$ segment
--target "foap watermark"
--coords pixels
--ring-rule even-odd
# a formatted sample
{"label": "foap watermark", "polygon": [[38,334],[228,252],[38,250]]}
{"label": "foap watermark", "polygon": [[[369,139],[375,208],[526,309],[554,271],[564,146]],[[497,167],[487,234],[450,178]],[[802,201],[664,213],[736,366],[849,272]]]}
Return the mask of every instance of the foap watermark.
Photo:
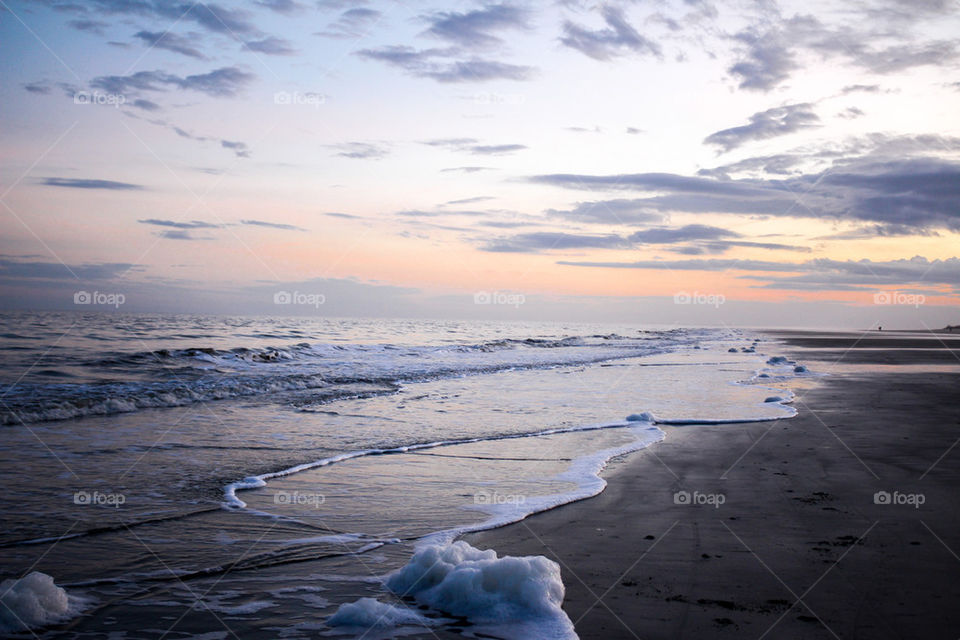
{"label": "foap watermark", "polygon": [[326,103],[326,95],[315,92],[303,92],[295,91],[291,92],[283,91],[274,93],[273,98],[274,104],[281,105],[311,106],[318,108]]}
{"label": "foap watermark", "polygon": [[725,303],[726,299],[723,294],[715,293],[710,294],[697,292],[690,293],[685,291],[681,291],[674,294],[674,304],[691,305],[708,305],[717,308]]}
{"label": "foap watermark", "polygon": [[881,490],[875,493],[873,497],[874,504],[883,505],[911,506],[917,509],[926,502],[925,495],[921,493],[902,493],[898,491],[889,492]]}
{"label": "foap watermark", "polygon": [[678,505],[706,506],[712,506],[717,509],[726,502],[726,498],[725,494],[719,493],[704,493],[697,491],[690,492],[682,490],[674,493],[673,498],[674,503]]}
{"label": "foap watermark", "polygon": [[73,96],[73,103],[80,105],[88,105],[111,106],[118,108],[127,102],[124,94],[107,93],[96,91],[77,91]]}
{"label": "foap watermark", "polygon": [[125,303],[125,295],[121,293],[111,293],[95,291],[94,292],[82,291],[76,291],[73,296],[74,305],[89,305],[112,306],[117,308]]}
{"label": "foap watermark", "polygon": [[501,505],[506,504],[521,505],[526,502],[526,496],[518,494],[501,494],[495,491],[491,492],[485,491],[480,491],[474,495],[474,503],[478,505]]}
{"label": "foap watermark", "polygon": [[281,505],[306,506],[316,508],[325,503],[325,496],[319,493],[294,491],[290,492],[284,491],[279,491],[273,495],[273,500],[274,504]]}
{"label": "foap watermark", "polygon": [[89,506],[111,506],[118,508],[126,502],[126,496],[121,493],[104,493],[97,491],[88,491],[83,490],[73,493],[73,503],[78,505]]}
{"label": "foap watermark", "polygon": [[313,306],[317,308],[325,303],[326,300],[324,294],[307,293],[296,291],[291,292],[285,291],[279,291],[274,294],[273,299],[275,305],[294,305]]}
{"label": "foap watermark", "polygon": [[494,92],[478,92],[472,96],[473,103],[483,105],[523,105],[526,97],[522,94],[502,94]]}
{"label": "foap watermark", "polygon": [[885,291],[881,292],[876,292],[873,297],[875,305],[901,305],[918,307],[925,304],[925,296],[922,294],[910,294],[897,291]]}
{"label": "foap watermark", "polygon": [[513,306],[517,308],[525,303],[525,298],[524,294],[495,291],[491,292],[487,291],[481,291],[474,293],[474,304],[481,305],[498,305]]}

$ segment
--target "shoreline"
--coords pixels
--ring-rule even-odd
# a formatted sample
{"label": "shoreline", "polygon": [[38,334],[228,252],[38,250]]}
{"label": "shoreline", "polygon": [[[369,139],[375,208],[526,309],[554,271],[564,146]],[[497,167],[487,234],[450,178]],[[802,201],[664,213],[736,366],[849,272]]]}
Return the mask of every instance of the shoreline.
{"label": "shoreline", "polygon": [[[495,549],[499,555],[544,555],[560,564],[566,591],[564,607],[581,638],[782,637],[826,638],[953,637],[960,626],[960,587],[954,582],[960,547],[960,501],[953,490],[960,475],[960,459],[951,448],[960,434],[960,411],[955,400],[960,371],[932,373],[895,365],[950,363],[952,350],[931,357],[903,346],[877,351],[857,346],[858,335],[850,333],[840,353],[797,344],[812,337],[791,332],[767,332],[783,342],[789,356],[833,372],[813,387],[796,390],[797,417],[772,422],[698,426],[660,426],[668,433],[662,442],[610,463],[603,475],[608,487],[598,496],[534,515],[521,522],[463,537],[473,546]],[[923,505],[875,503],[877,491],[897,497],[922,495]],[[878,361],[895,366],[876,374],[861,365]],[[674,494],[685,491],[694,498],[679,504]]]}

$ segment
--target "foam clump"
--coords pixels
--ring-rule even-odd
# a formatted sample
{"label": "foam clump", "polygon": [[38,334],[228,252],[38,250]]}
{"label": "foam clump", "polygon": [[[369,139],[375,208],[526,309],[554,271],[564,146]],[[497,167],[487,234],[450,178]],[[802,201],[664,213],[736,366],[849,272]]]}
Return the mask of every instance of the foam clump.
{"label": "foam clump", "polygon": [[767,364],[772,365],[781,365],[788,364],[789,360],[784,356],[773,356],[767,360]]}
{"label": "foam clump", "polygon": [[52,577],[41,572],[35,571],[20,579],[8,579],[0,583],[0,633],[8,633],[33,629],[63,621],[76,613],[76,607],[64,589],[56,585]]}
{"label": "foam clump", "polygon": [[573,626],[561,607],[565,592],[558,564],[542,556],[516,557],[498,557],[494,550],[481,551],[462,541],[450,544],[421,546],[406,566],[388,577],[386,586],[397,595],[414,597],[417,601],[439,611],[466,618],[478,628],[501,637],[518,640],[553,639],[577,639]]}
{"label": "foam clump", "polygon": [[337,612],[326,621],[329,626],[339,627],[386,628],[407,625],[430,626],[433,622],[413,610],[381,602],[373,598],[366,597],[353,602],[343,604],[338,608]]}
{"label": "foam clump", "polygon": [[625,420],[629,422],[650,422],[652,423],[656,421],[655,417],[652,413],[648,412],[637,413],[628,415]]}

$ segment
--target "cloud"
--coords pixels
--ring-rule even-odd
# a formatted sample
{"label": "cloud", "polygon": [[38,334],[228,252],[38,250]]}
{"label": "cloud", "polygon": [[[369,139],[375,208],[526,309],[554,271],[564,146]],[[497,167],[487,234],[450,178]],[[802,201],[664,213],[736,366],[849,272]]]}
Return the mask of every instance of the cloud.
{"label": "cloud", "polygon": [[384,157],[389,154],[389,148],[385,146],[371,143],[357,142],[350,142],[327,146],[339,150],[335,155],[341,157],[356,159],[379,159]]}
{"label": "cloud", "polygon": [[161,32],[139,31],[133,36],[145,42],[149,47],[168,50],[189,57],[202,60],[207,59],[200,50],[195,47],[194,43],[197,42],[197,38],[190,38],[167,31]]}
{"label": "cloud", "polygon": [[109,25],[105,22],[96,20],[80,19],[68,21],[68,25],[80,31],[92,33],[98,35],[104,35],[103,29]]}
{"label": "cloud", "polygon": [[45,81],[35,81],[37,82],[26,83],[22,85],[25,90],[31,93],[46,95],[50,93],[52,89]]}
{"label": "cloud", "polygon": [[[811,53],[826,59],[840,59],[851,65],[876,74],[886,74],[926,65],[944,66],[958,58],[957,44],[950,40],[916,41],[910,30],[902,27],[904,20],[893,29],[886,31],[864,29],[860,31],[850,26],[832,27],[824,24],[813,15],[797,15],[764,28],[752,27],[735,34],[732,39],[741,44],[740,60],[727,70],[740,80],[739,88],[766,91],[771,90],[789,78],[792,72],[800,68],[797,60],[798,54]],[[892,38],[900,41],[877,47],[878,42],[889,43]],[[862,20],[866,24],[875,24],[870,20]]]}
{"label": "cloud", "polygon": [[518,30],[526,29],[526,11],[508,3],[488,5],[483,8],[461,13],[455,12],[439,12],[426,18],[431,23],[424,34],[448,41],[465,48],[487,48],[502,44],[503,40],[493,33],[497,31],[513,29]]}
{"label": "cloud", "polygon": [[465,204],[469,204],[487,201],[497,199],[491,196],[478,196],[474,197],[466,198],[461,199],[453,200],[447,202],[442,206],[450,205]]}
{"label": "cloud", "polygon": [[143,71],[123,76],[100,76],[91,81],[91,86],[115,94],[126,94],[138,91],[162,91],[171,86],[182,89],[197,91],[215,97],[233,97],[254,79],[254,75],[236,66],[218,68],[208,73],[191,75],[184,77],[159,71]]}
{"label": "cloud", "polygon": [[494,169],[489,167],[469,166],[465,166],[461,167],[453,167],[441,169],[441,172],[453,172],[470,173],[474,173],[483,171],[494,170]]}
{"label": "cloud", "polygon": [[258,40],[248,41],[244,43],[243,50],[271,55],[286,56],[294,55],[298,52],[292,46],[290,42],[284,39],[272,36]]}
{"label": "cloud", "polygon": [[479,141],[473,138],[446,138],[423,141],[422,144],[435,147],[444,147],[456,151],[465,152],[477,155],[501,155],[508,154],[527,149],[527,146],[520,144],[498,144],[494,145],[486,144],[479,144]]}
{"label": "cloud", "polygon": [[304,228],[289,224],[282,223],[278,223],[256,220],[241,220],[241,224],[251,226],[263,227],[281,230],[300,231],[307,231]]}
{"label": "cloud", "polygon": [[160,106],[156,103],[149,100],[144,99],[136,99],[130,104],[133,106],[140,109],[147,111],[156,111],[160,110]]}
{"label": "cloud", "polygon": [[155,235],[159,237],[166,239],[191,241],[198,240],[205,240],[210,238],[200,238],[192,236],[189,231],[176,229],[174,230],[167,230],[159,232]]}
{"label": "cloud", "polygon": [[760,34],[755,30],[746,30],[736,35],[734,39],[746,45],[746,51],[740,61],[729,67],[728,72],[740,79],[739,87],[743,89],[768,91],[789,77],[790,73],[798,67],[793,54],[789,49],[782,34],[775,30]]}
{"label": "cloud", "polygon": [[104,281],[124,274],[138,266],[132,263],[95,263],[67,264],[27,260],[22,257],[10,256],[0,256],[0,278],[4,279],[53,280],[60,280],[67,279],[72,282],[83,281]]}
{"label": "cloud", "polygon": [[115,181],[95,179],[77,179],[53,177],[48,177],[41,180],[41,184],[48,186],[62,187],[84,189],[122,190],[142,190],[144,187],[140,185]]}
{"label": "cloud", "polygon": [[343,39],[344,38],[359,38],[367,35],[372,27],[379,22],[383,15],[380,11],[363,7],[355,7],[342,12],[337,21],[329,23],[326,30],[314,34],[322,37]]}
{"label": "cloud", "polygon": [[572,209],[566,210],[550,209],[546,211],[548,215],[582,223],[615,224],[629,225],[658,223],[663,220],[663,214],[646,207],[643,199],[615,199],[609,200],[582,202],[577,203]]}
{"label": "cloud", "polygon": [[813,112],[811,103],[797,103],[774,108],[756,113],[750,117],[750,124],[717,131],[705,138],[704,143],[717,146],[728,152],[752,140],[761,140],[785,135],[814,126],[813,123],[819,122],[819,117]]}
{"label": "cloud", "polygon": [[250,153],[249,148],[246,143],[238,141],[231,141],[223,139],[220,142],[222,148],[232,150],[237,157],[244,158],[250,158]]}
{"label": "cloud", "polygon": [[255,4],[280,14],[287,15],[292,15],[303,11],[306,7],[302,4],[293,0],[254,0]]}
{"label": "cloud", "polygon": [[546,250],[591,248],[614,249],[628,248],[631,244],[622,237],[614,234],[600,236],[599,235],[574,234],[559,232],[532,232],[494,240],[481,247],[483,251],[494,252],[512,252],[535,253]]}
{"label": "cloud", "polygon": [[666,227],[649,229],[635,232],[627,238],[632,242],[642,244],[670,244],[695,240],[711,240],[740,237],[738,233],[722,228],[699,224],[691,224],[686,226],[672,228]]}
{"label": "cloud", "polygon": [[364,49],[356,52],[359,56],[383,62],[403,69],[414,76],[431,79],[443,83],[482,82],[503,79],[520,81],[532,78],[536,70],[532,67],[512,64],[478,58],[474,56],[460,60],[451,60],[462,53],[457,49],[435,49],[417,50],[411,46],[383,46],[376,49]]}
{"label": "cloud", "polygon": [[566,46],[577,50],[594,59],[603,61],[627,54],[648,54],[658,57],[663,56],[659,45],[643,36],[630,25],[620,8],[612,5],[603,5],[598,9],[608,27],[598,30],[591,30],[569,21],[565,22],[563,26],[564,35],[559,41]]}
{"label": "cloud", "polygon": [[215,4],[198,2],[194,3],[164,0],[89,0],[90,11],[98,15],[128,15],[161,18],[167,21],[173,20],[194,23],[205,29],[218,34],[229,35],[259,33],[257,27],[250,21],[248,12],[237,9],[228,9]]}
{"label": "cloud", "polygon": [[209,229],[222,228],[223,225],[210,223],[196,220],[190,221],[177,221],[151,218],[138,220],[139,223],[156,226],[166,227],[183,230],[198,229]]}
{"label": "cloud", "polygon": [[920,230],[940,228],[960,230],[960,165],[930,158],[910,158],[902,160],[871,161],[867,159],[834,167],[824,171],[778,180],[746,179],[721,179],[658,173],[601,175],[551,174],[530,177],[531,182],[573,189],[600,189],[627,191],[654,192],[660,194],[635,200],[636,205],[650,210],[665,212],[751,214],[902,225]]}

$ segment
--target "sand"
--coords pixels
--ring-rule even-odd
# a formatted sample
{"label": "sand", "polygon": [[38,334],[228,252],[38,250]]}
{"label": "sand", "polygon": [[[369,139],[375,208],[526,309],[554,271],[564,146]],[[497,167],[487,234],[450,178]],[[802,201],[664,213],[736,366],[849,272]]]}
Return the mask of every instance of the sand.
{"label": "sand", "polygon": [[[541,554],[560,562],[567,591],[564,606],[582,639],[645,638],[957,638],[960,626],[960,466],[960,366],[927,373],[916,366],[926,362],[960,365],[942,346],[935,360],[917,355],[918,343],[902,335],[885,350],[857,335],[780,333],[776,337],[796,346],[786,351],[815,370],[832,372],[813,387],[798,390],[797,418],[768,423],[666,428],[666,441],[613,463],[604,474],[610,485],[597,497],[528,518],[522,523],[466,537],[472,545],[512,555]],[[684,490],[705,504],[678,504],[674,494]],[[876,492],[887,492],[896,504],[876,504]],[[879,374],[861,363],[884,361]],[[921,336],[919,348],[934,352]]]}

